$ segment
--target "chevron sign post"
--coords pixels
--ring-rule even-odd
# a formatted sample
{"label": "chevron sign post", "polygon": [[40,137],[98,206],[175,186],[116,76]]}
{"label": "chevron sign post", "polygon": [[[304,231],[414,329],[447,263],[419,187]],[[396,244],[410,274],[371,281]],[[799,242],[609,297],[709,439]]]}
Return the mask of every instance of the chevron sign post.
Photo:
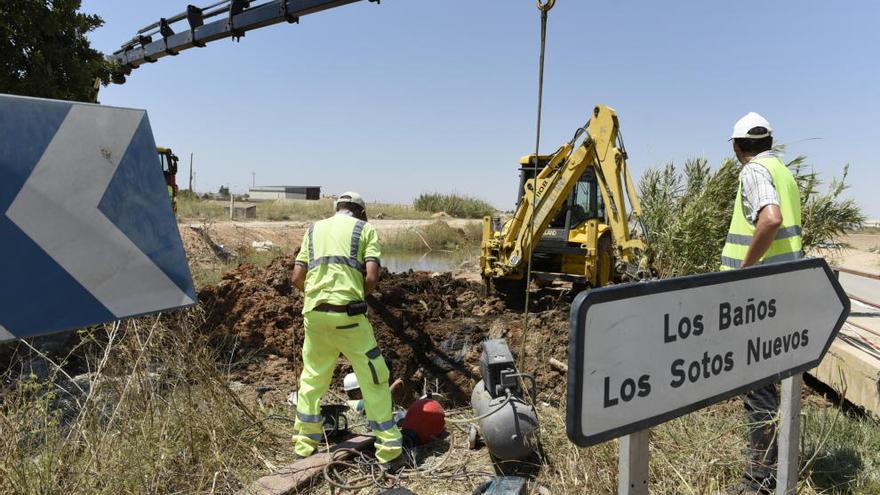
{"label": "chevron sign post", "polygon": [[0,275],[0,341],[45,334],[196,304],[196,297],[182,244],[168,196],[146,111],[69,102],[0,95]]}

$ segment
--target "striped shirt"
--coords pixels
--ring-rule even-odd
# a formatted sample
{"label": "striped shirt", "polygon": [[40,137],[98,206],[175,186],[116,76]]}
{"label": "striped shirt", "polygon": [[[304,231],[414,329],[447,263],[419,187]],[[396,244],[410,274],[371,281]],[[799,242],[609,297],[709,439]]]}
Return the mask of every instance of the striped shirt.
{"label": "striped shirt", "polygon": [[[770,172],[764,167],[753,160],[744,165],[739,177],[742,188],[742,205],[745,216],[752,224],[756,223],[758,214],[762,208],[768,205],[774,205],[779,206],[779,199]],[[764,151],[753,158],[759,158],[773,155],[772,151]]]}

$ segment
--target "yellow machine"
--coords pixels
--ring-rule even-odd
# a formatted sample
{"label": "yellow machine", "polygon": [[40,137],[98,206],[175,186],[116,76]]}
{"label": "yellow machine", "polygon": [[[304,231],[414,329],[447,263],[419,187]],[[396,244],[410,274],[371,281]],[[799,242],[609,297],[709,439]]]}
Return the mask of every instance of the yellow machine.
{"label": "yellow machine", "polygon": [[178,157],[174,154],[170,148],[161,147],[157,147],[156,150],[159,156],[167,188],[173,211],[177,213],[177,199],[178,187],[176,183],[176,176],[178,169]]}
{"label": "yellow machine", "polygon": [[526,289],[527,259],[532,258],[532,278],[538,281],[569,280],[577,287],[594,287],[651,277],[651,265],[647,257],[645,240],[635,235],[640,228],[641,207],[626,161],[626,152],[619,135],[619,124],[616,112],[607,106],[597,105],[587,126],[578,130],[573,139],[551,155],[538,155],[537,160],[537,177],[535,177],[535,154],[521,158],[519,199],[513,216],[502,225],[500,218],[484,217],[481,249],[481,272],[487,286],[505,298],[509,305],[521,305]]}

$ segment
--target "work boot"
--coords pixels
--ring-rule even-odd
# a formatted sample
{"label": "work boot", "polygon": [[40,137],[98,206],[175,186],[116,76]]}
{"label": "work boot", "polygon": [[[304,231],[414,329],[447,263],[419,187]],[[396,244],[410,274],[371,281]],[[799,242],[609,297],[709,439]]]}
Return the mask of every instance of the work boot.
{"label": "work boot", "polygon": [[410,467],[409,458],[405,451],[398,456],[387,463],[378,463],[383,474],[389,475],[391,476],[399,474],[404,468]]}

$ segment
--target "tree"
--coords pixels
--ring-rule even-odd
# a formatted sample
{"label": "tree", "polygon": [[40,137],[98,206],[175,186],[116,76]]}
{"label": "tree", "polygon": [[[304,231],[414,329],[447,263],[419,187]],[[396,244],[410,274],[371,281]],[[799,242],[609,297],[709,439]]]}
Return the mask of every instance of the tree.
{"label": "tree", "polygon": [[230,196],[230,191],[228,187],[222,185],[219,187],[218,194],[223,198],[228,199]]}
{"label": "tree", "polygon": [[90,15],[79,12],[81,0],[1,0],[0,5],[0,92],[23,95],[77,101],[94,101],[97,93],[94,81],[99,80],[105,85],[109,83],[112,65],[101,52],[92,49],[86,34],[103,25],[103,20],[97,15]]}

